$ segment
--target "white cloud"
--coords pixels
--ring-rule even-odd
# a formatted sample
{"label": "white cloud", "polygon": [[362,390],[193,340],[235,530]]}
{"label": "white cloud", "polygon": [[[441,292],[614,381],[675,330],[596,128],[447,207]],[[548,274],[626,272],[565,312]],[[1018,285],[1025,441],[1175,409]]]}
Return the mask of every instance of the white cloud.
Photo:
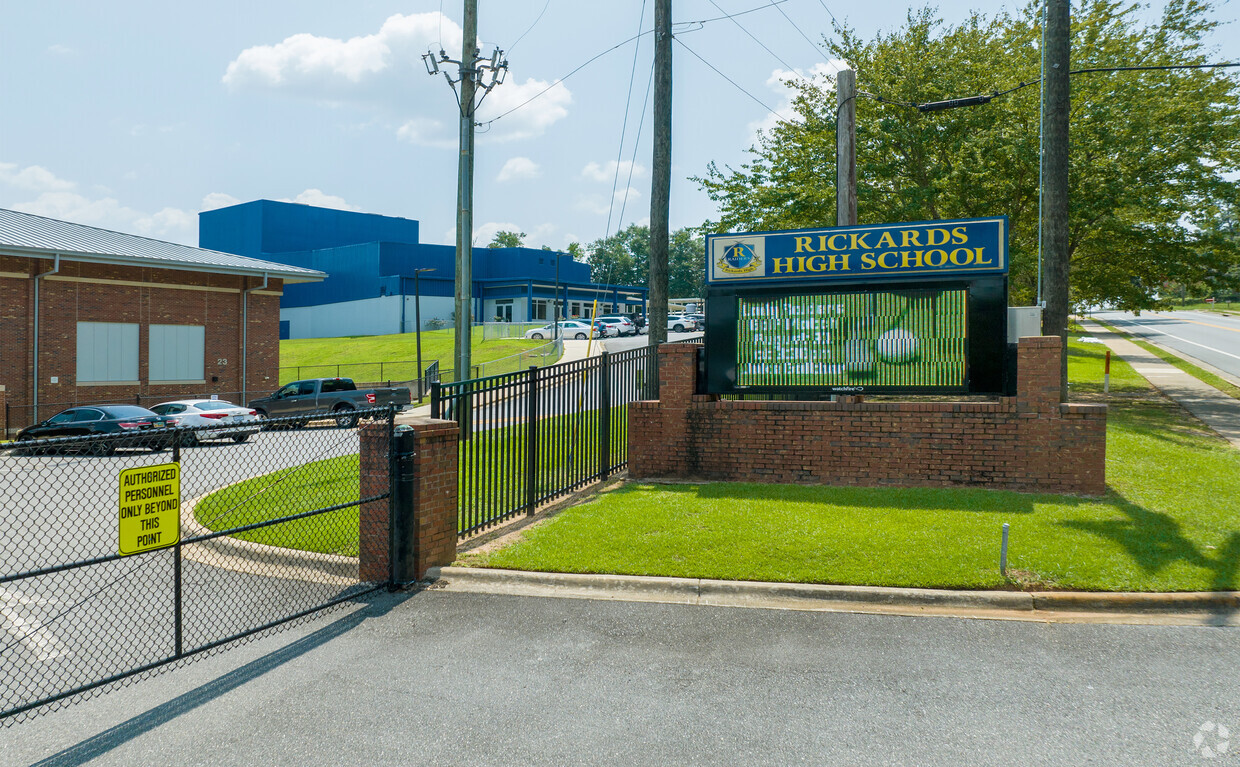
{"label": "white cloud", "polygon": [[[499,231],[505,231],[520,232],[524,231],[519,225],[509,222],[488,222],[474,228],[474,236],[473,243],[474,247],[484,247],[491,242]],[[455,242],[455,228],[448,235],[450,242]]]}
{"label": "white cloud", "polygon": [[497,176],[497,181],[502,183],[517,180],[537,178],[540,174],[539,165],[528,158],[519,156],[508,159]]}
{"label": "white cloud", "polygon": [[228,194],[220,192],[213,192],[206,195],[203,199],[200,208],[201,211],[208,211],[240,204],[240,200]]}
{"label": "white cloud", "polygon": [[77,52],[72,48],[63,44],[53,44],[46,49],[48,53],[59,56],[67,56],[75,54]]}
{"label": "white cloud", "polygon": [[276,201],[287,202],[348,211],[361,211],[359,207],[349,204],[341,197],[327,194],[316,188],[311,188],[302,192],[292,199],[281,198]]}
{"label": "white cloud", "polygon": [[616,176],[617,168],[619,168],[619,178],[628,181],[631,168],[633,177],[640,177],[645,175],[647,169],[639,163],[635,165],[629,161],[618,162],[613,160],[601,165],[596,162],[590,162],[583,168],[581,175],[590,180],[598,182],[611,182]]}
{"label": "white cloud", "polygon": [[813,65],[807,74],[799,69],[791,71],[780,69],[774,70],[765,82],[766,86],[780,96],[781,100],[774,113],[769,113],[760,120],[749,123],[748,128],[753,132],[769,132],[781,122],[797,122],[803,118],[793,109],[793,100],[798,93],[787,84],[796,80],[807,79],[833,91],[835,74],[840,71],[848,68],[848,64],[841,59],[833,59],[827,62],[819,62]]}
{"label": "white cloud", "polygon": [[[385,114],[395,113],[399,119],[398,137],[413,143],[434,146],[455,146],[457,125],[416,113],[418,109],[444,114],[452,100],[441,78],[424,75],[420,58],[429,49],[461,50],[462,28],[438,12],[407,15],[395,14],[385,21],[377,33],[344,40],[305,33],[295,34],[276,44],[254,46],[242,51],[228,66],[221,82],[232,91],[265,90],[287,93],[329,104],[354,103]],[[505,141],[541,135],[548,127],[566,116],[571,94],[563,84],[528,79],[523,83],[507,82],[494,88],[485,98],[476,117],[482,122],[493,119],[547,90],[527,107],[507,116],[478,138],[482,141]]]}
{"label": "white cloud", "polygon": [[92,200],[73,191],[42,192],[34,201],[11,205],[15,210],[76,223],[186,244],[195,244],[197,231],[197,218],[193,213],[176,208],[166,207],[153,214],[148,214],[121,205],[116,199],[109,197]]}
{"label": "white cloud", "polygon": [[24,190],[37,192],[68,191],[76,188],[76,183],[58,178],[45,168],[36,165],[28,166],[19,170],[17,165],[13,163],[0,163],[0,183]]}
{"label": "white cloud", "polygon": [[644,195],[640,190],[630,186],[625,189],[617,190],[609,203],[607,197],[603,195],[585,195],[579,198],[575,207],[581,210],[599,215],[606,214],[610,211],[618,215],[622,207],[628,212],[634,210],[634,206],[640,202]]}

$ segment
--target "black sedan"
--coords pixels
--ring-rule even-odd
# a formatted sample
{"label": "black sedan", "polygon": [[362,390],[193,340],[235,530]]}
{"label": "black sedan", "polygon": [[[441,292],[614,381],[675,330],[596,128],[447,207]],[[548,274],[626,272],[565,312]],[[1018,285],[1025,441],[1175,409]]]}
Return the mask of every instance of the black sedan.
{"label": "black sedan", "polygon": [[[72,408],[18,432],[15,447],[23,453],[46,448],[57,452],[82,451],[97,455],[111,455],[116,448],[142,448],[159,451],[170,447],[175,434],[172,430],[178,423],[177,419],[159,415],[145,408],[133,405],[93,405]],[[93,435],[115,435],[108,438],[81,440],[59,440],[58,438],[85,437]],[[35,444],[56,438],[56,443]]]}

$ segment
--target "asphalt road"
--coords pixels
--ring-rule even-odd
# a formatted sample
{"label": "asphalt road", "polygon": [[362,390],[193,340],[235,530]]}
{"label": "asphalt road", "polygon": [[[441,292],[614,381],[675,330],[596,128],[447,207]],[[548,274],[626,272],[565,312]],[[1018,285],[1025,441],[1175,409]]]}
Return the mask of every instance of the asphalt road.
{"label": "asphalt road", "polygon": [[1240,315],[1226,316],[1203,312],[1183,311],[1179,312],[1149,312],[1136,316],[1130,313],[1112,312],[1095,312],[1092,316],[1116,326],[1133,335],[1171,349],[1179,353],[1202,361],[1240,380]]}
{"label": "asphalt road", "polygon": [[198,765],[614,765],[691,764],[728,765],[1170,765],[1203,763],[1202,748],[1240,748],[1240,635],[1235,629],[1030,623],[594,601],[455,593],[449,590],[382,596],[353,614],[338,614],[0,731],[0,765],[159,764]]}
{"label": "asphalt road", "polygon": [[[0,584],[0,711],[169,656],[174,650],[175,559],[170,548],[118,560]],[[16,456],[0,451],[0,577],[112,555],[117,552],[119,475],[123,469],[170,462],[171,451],[122,450],[110,458],[81,455]],[[325,602],[341,592],[341,584],[308,583],[279,577],[278,568],[257,561],[248,573],[213,566],[211,551],[191,543],[182,564],[183,647],[192,648]],[[181,451],[181,493],[183,502],[248,478],[358,451],[357,430],[313,428],[296,431],[261,432],[245,443],[213,442]]]}

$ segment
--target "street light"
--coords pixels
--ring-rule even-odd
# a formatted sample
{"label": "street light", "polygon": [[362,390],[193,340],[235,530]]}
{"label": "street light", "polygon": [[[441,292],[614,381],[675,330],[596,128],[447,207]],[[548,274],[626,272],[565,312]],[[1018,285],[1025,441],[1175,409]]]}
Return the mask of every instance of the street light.
{"label": "street light", "polygon": [[435,268],[418,268],[414,270],[415,284],[415,311],[417,368],[419,374],[418,399],[419,405],[422,401],[425,385],[425,377],[422,365],[420,308],[420,274],[424,272],[433,272]]}

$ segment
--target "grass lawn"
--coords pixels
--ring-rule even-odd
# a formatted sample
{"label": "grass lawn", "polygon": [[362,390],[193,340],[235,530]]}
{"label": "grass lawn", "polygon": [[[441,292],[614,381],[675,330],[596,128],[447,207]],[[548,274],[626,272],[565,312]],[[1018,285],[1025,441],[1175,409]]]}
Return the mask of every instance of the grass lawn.
{"label": "grass lawn", "polygon": [[[1156,394],[1127,364],[1113,359],[1107,457],[1108,495],[1097,499],[969,489],[886,489],[742,484],[666,485],[630,484],[567,511],[525,532],[514,544],[487,553],[463,557],[463,564],[514,569],[658,575],[745,580],[974,588],[1019,587],[1151,591],[1240,589],[1240,453]],[[1080,398],[1101,387],[1104,346],[1070,341],[1070,374]],[[1010,580],[1000,577],[997,565],[1001,523],[1011,523]]]}
{"label": "grass lawn", "polygon": [[[303,378],[341,376],[365,382],[414,379],[418,377],[416,361],[416,333],[374,336],[355,336],[335,338],[295,339],[280,341],[280,384]],[[483,328],[474,327],[471,338],[471,360],[474,365],[505,359],[503,364],[486,366],[483,375],[493,375],[527,368],[530,364],[545,365],[556,363],[559,357],[524,357],[519,359],[514,356],[541,346],[548,342],[521,338],[483,340]],[[422,332],[422,358],[424,368],[438,360],[442,369],[447,370],[453,367],[454,330],[450,329]]]}
{"label": "grass lawn", "polygon": [[[241,482],[211,494],[198,502],[194,509],[195,520],[209,529],[219,531],[359,500],[359,457],[353,455],[313,462]],[[321,553],[357,556],[359,552],[359,508],[354,506],[290,522],[278,524],[238,534],[237,538],[252,542]]]}

